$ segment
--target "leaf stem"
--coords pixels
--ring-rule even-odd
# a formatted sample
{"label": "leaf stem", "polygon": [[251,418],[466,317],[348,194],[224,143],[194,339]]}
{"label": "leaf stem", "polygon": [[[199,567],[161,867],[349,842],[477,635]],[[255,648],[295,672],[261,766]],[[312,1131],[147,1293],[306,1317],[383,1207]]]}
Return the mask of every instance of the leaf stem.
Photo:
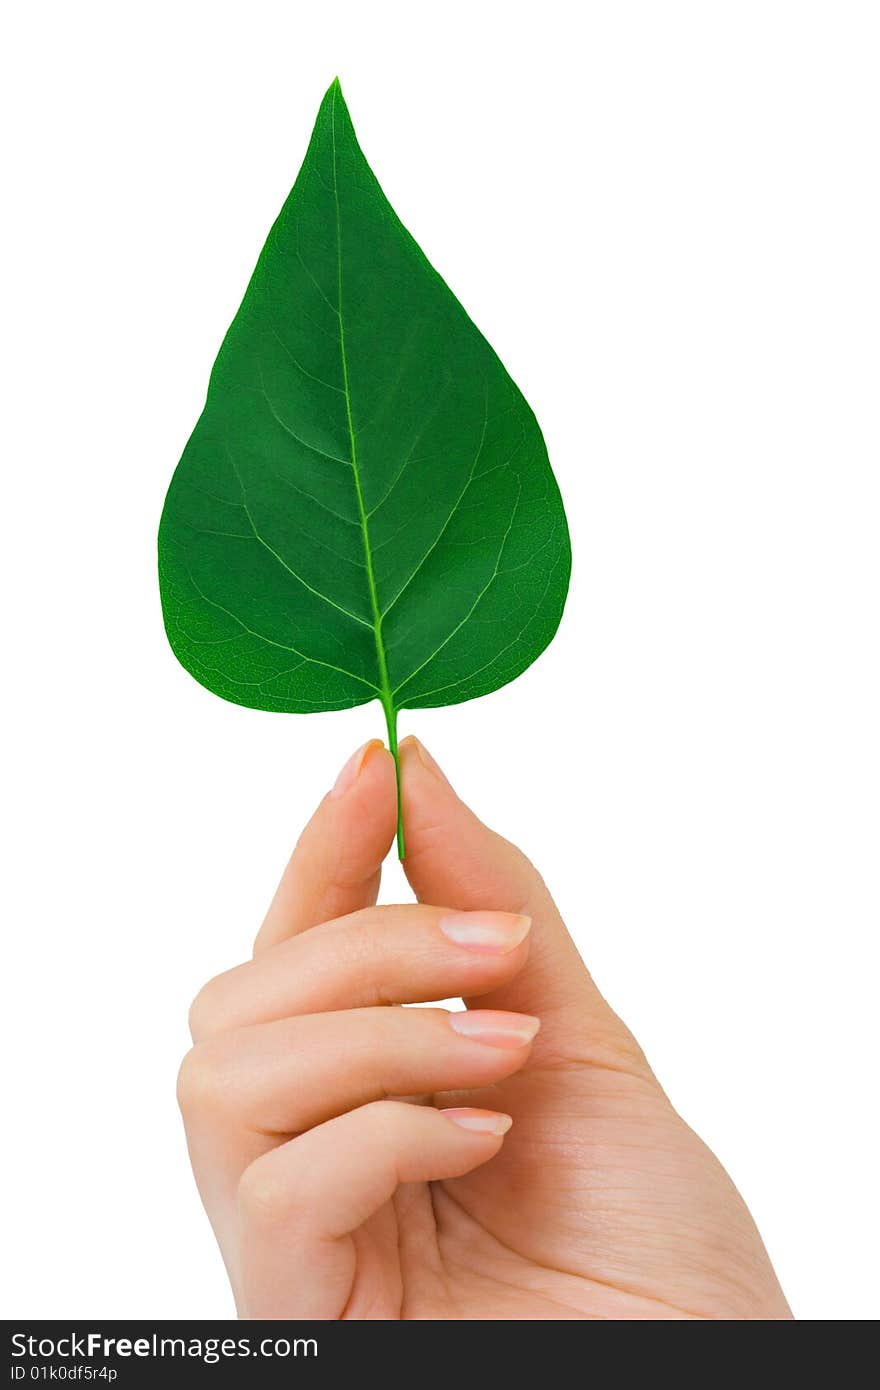
{"label": "leaf stem", "polygon": [[389,745],[395,764],[397,791],[397,841],[398,855],[401,862],[405,859],[405,846],[402,809],[402,799],[400,769],[397,733],[397,711],[393,703],[383,697],[382,703],[385,714]]}

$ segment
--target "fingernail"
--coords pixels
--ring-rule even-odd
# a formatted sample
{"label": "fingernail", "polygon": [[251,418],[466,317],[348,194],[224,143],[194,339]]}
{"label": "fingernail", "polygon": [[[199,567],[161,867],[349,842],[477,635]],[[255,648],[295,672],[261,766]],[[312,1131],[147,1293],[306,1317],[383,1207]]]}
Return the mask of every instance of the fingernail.
{"label": "fingernail", "polygon": [[446,785],[451,786],[448,779],[436,761],[420,741],[414,736],[410,736],[418,757],[423,766],[443,781]]}
{"label": "fingernail", "polygon": [[540,1020],[523,1014],[486,1010],[469,1010],[449,1015],[449,1023],[453,1030],[465,1037],[491,1046],[510,1049],[524,1046],[534,1038],[540,1026]]}
{"label": "fingernail", "polygon": [[499,1136],[508,1132],[513,1122],[511,1117],[505,1113],[486,1111],[470,1108],[451,1108],[440,1111],[452,1122],[463,1129],[474,1132]]}
{"label": "fingernail", "polygon": [[495,954],[508,953],[523,941],[531,928],[531,917],[500,912],[457,912],[446,915],[439,920],[439,929],[446,937],[460,946]]}
{"label": "fingernail", "polygon": [[330,793],[333,798],[337,798],[343,795],[355,782],[360,772],[368,751],[381,741],[374,739],[368,741],[349,758],[341,770]]}

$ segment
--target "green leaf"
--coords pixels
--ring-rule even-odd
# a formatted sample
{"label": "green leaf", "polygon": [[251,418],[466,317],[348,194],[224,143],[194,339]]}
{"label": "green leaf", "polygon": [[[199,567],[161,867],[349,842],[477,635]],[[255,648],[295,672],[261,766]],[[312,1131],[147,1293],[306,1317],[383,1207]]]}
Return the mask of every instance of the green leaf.
{"label": "green leaf", "polygon": [[296,712],[335,710],[380,699],[395,757],[397,710],[456,703],[486,694],[518,676],[551,641],[562,614],[571,567],[565,514],[537,421],[498,358],[393,212],[360,149],[337,81],[325,95],[299,177],[268,237],[245,295],[213,367],[205,406],[169,487],[159,532],[159,574],[166,633],[177,658],[203,686],[228,700],[257,709]]}

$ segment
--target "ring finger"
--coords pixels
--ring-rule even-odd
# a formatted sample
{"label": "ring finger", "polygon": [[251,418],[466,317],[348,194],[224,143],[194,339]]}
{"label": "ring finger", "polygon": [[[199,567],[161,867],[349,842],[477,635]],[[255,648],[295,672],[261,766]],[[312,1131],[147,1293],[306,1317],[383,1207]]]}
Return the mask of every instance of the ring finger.
{"label": "ring finger", "polygon": [[[453,1013],[438,1009],[368,1008],[325,1014],[315,1014],[244,1028],[197,1044],[188,1055],[180,1072],[179,1095],[190,1145],[194,1152],[212,1150],[217,1183],[212,1196],[230,1195],[241,1173],[257,1156],[293,1135],[369,1102],[390,1097],[487,1087],[510,1076],[525,1063],[539,1021],[526,1015],[476,1010]],[[218,1172],[217,1155],[222,1150],[223,1162]]]}

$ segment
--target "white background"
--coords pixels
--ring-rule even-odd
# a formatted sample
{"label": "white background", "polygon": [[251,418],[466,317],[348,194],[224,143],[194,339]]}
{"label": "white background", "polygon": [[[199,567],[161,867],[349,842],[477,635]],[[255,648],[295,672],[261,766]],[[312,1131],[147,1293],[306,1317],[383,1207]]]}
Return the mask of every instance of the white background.
{"label": "white background", "polygon": [[[338,71],[367,156],[401,216],[499,352],[540,418],[569,513],[575,564],[570,603],[553,648],[516,684],[475,704],[404,716],[483,816],[523,845],[544,871],[600,984],[642,1041],[677,1106],[724,1160],[753,1210],[797,1316],[818,1319],[876,1318],[878,1225],[875,1021],[878,991],[880,715],[878,484],[880,16],[872,3],[377,3],[88,3],[19,6],[4,35],[3,543],[6,847],[3,971],[5,1316],[229,1316],[225,1278],[189,1175],[173,1093],[189,1000],[203,979],[243,958],[298,829],[352,747],[383,730],[378,706],[306,719],[243,711],[208,695],[174,662],[163,635],[154,570],[155,530],[169,477],[202,404],[209,369],[269,226],[295,176],[323,90]],[[393,865],[385,896],[405,892]]]}

